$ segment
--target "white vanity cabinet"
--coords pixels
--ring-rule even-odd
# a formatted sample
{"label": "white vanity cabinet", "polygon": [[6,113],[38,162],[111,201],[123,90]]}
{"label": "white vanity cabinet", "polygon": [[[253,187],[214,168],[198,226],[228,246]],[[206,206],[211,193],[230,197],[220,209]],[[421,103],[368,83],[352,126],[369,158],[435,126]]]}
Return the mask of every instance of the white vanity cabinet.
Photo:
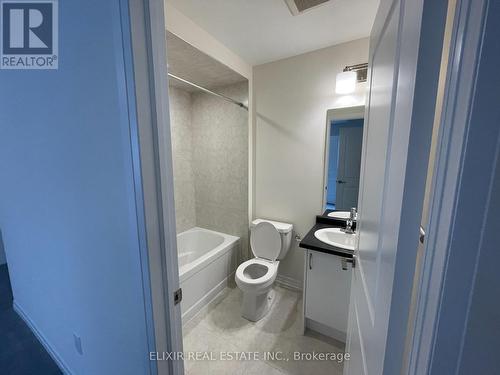
{"label": "white vanity cabinet", "polygon": [[349,263],[347,265],[347,270],[342,270],[342,258],[339,256],[312,250],[306,250],[306,258],[304,284],[304,309],[305,327],[344,342],[346,338],[350,293],[350,289],[352,269]]}

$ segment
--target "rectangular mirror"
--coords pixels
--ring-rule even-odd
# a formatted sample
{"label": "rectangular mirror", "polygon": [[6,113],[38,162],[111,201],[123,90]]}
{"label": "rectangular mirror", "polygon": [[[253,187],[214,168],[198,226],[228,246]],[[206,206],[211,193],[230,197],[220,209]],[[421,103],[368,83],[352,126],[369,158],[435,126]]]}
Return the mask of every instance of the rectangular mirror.
{"label": "rectangular mirror", "polygon": [[354,107],[333,109],[327,111],[325,154],[324,161],[325,168],[324,175],[324,185],[323,208],[330,210],[344,210],[348,211],[353,207],[357,207],[358,201],[359,183],[361,160],[361,155],[363,138],[364,106],[358,106]]}

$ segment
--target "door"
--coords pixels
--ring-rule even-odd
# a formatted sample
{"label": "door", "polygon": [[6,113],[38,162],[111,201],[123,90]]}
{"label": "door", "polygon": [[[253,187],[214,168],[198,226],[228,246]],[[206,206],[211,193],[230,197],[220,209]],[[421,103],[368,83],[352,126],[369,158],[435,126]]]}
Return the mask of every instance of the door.
{"label": "door", "polygon": [[372,53],[370,101],[365,119],[366,142],[365,146],[363,183],[361,187],[361,201],[359,207],[359,233],[357,257],[357,266],[353,269],[347,349],[353,359],[346,365],[345,374],[352,375],[363,375],[382,374],[386,325],[383,321],[388,321],[391,286],[381,280],[385,274],[384,269],[394,267],[394,257],[392,253],[382,264],[380,244],[380,222],[382,214],[386,164],[391,125],[391,113],[395,81],[397,42],[399,19],[399,1],[395,5],[387,16],[385,30],[380,36],[376,50]]}
{"label": "door", "polygon": [[339,127],[339,145],[338,168],[336,184],[337,184],[336,193],[336,210],[348,210],[353,207],[357,207],[359,187],[359,176],[360,172],[363,130],[361,126],[354,127]]}
{"label": "door", "polygon": [[442,2],[425,2],[421,0],[382,0],[373,28],[370,43],[369,76],[369,90],[365,117],[358,206],[358,240],[352,277],[346,352],[350,353],[351,359],[345,363],[344,375],[385,375],[400,374],[402,362],[419,234],[419,225],[422,209],[438,78],[442,47],[442,35],[446,13],[441,13]]}

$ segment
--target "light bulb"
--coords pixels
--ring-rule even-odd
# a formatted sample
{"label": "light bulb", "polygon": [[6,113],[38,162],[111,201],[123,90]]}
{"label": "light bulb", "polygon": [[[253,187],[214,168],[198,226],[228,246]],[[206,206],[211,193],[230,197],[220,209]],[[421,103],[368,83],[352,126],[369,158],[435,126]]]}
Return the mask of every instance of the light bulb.
{"label": "light bulb", "polygon": [[355,71],[348,71],[342,72],[337,74],[336,79],[336,85],[335,92],[338,94],[349,94],[355,91],[357,75]]}

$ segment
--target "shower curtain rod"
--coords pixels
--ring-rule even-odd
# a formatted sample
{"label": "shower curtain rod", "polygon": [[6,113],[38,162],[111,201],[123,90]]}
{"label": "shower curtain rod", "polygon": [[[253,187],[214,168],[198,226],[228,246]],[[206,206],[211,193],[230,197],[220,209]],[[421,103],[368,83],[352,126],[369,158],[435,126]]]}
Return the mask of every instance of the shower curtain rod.
{"label": "shower curtain rod", "polygon": [[214,92],[206,88],[191,82],[175,75],[171,73],[168,73],[168,76],[201,90],[205,92],[218,97],[224,100],[232,103],[237,105],[242,108],[248,110],[248,107],[244,104],[224,95],[219,93]]}

